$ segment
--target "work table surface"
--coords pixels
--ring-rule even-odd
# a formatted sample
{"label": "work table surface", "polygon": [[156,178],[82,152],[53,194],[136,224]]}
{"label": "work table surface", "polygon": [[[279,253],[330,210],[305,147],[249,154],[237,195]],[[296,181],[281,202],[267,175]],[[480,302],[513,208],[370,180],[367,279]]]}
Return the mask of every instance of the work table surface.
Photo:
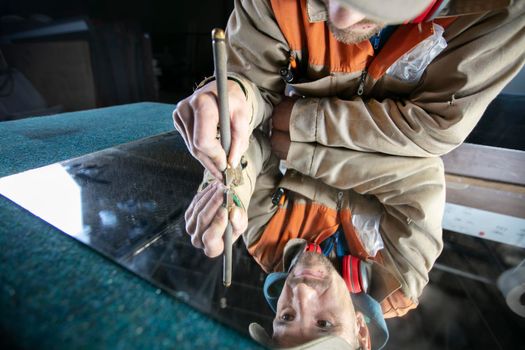
{"label": "work table surface", "polygon": [[[39,219],[0,195],[0,344],[4,348],[77,349],[81,348],[142,349],[247,349],[258,348],[252,341],[191,308]],[[79,156],[116,145],[173,130],[171,115],[174,105],[155,103],[138,103],[107,108],[40,117],[0,123],[0,177]]]}

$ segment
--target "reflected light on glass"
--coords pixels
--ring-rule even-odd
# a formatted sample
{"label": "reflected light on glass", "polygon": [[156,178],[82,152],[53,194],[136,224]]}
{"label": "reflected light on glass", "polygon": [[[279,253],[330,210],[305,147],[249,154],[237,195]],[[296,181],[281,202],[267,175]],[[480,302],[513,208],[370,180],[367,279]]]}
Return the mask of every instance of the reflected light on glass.
{"label": "reflected light on glass", "polygon": [[6,177],[0,179],[0,194],[8,198],[49,223],[66,233],[73,236],[84,242],[89,240],[88,236],[84,234],[83,225],[81,195],[81,189],[64,167],[59,164],[54,164],[24,172]]}

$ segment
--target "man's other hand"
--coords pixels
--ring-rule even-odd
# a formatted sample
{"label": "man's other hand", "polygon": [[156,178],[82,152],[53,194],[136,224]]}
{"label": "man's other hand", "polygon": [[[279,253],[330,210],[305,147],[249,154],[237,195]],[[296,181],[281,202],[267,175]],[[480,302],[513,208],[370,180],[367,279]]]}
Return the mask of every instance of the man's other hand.
{"label": "man's other hand", "polygon": [[279,105],[275,106],[272,117],[272,127],[271,142],[272,150],[279,159],[286,160],[291,142],[289,133],[290,127],[290,117],[296,99],[285,97]]}
{"label": "man's other hand", "polygon": [[[205,189],[197,193],[185,213],[186,227],[186,231],[191,237],[192,246],[203,250],[208,257],[215,257],[220,255],[224,249],[223,235],[227,226],[228,218],[227,210],[222,206],[225,188],[223,184],[216,181],[207,186]],[[248,224],[248,220],[247,215],[244,209],[237,207],[233,207],[229,214],[229,219],[232,225],[232,239],[234,243],[246,229]]]}
{"label": "man's other hand", "polygon": [[239,164],[241,157],[247,150],[249,143],[249,123],[250,117],[249,110],[244,93],[238,83],[228,80],[228,89],[231,132],[231,147],[228,160],[220,142],[217,138],[219,121],[218,102],[216,82],[211,82],[196,91],[189,97],[179,102],[173,113],[174,125],[183,138],[190,152],[217,179],[222,180],[222,171],[226,168],[227,162],[235,167]]}
{"label": "man's other hand", "polygon": [[271,144],[273,153],[281,160],[286,160],[291,143],[289,133],[280,131],[273,129],[271,139]]}
{"label": "man's other hand", "polygon": [[295,103],[296,99],[288,97],[284,97],[282,101],[277,105],[274,108],[272,116],[272,129],[285,132],[289,132],[290,128],[290,120],[293,107],[294,103]]}

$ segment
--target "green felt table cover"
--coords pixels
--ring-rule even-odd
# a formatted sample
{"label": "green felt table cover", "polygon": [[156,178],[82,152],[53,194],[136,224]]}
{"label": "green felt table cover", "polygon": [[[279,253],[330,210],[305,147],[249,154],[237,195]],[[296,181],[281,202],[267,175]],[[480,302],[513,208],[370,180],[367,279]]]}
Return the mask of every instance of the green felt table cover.
{"label": "green felt table cover", "polygon": [[[260,348],[249,339],[200,313],[131,273],[0,196],[0,344],[1,348],[54,349],[249,349]],[[113,107],[5,122],[0,123],[0,177],[75,157],[123,143],[173,130],[171,115],[174,105],[155,103],[139,103]]]}

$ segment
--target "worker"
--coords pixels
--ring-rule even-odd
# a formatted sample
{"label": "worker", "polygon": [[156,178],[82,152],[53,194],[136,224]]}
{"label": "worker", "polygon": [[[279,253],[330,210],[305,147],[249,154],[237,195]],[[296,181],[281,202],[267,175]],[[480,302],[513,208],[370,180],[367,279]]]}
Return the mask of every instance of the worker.
{"label": "worker", "polygon": [[[265,337],[260,327],[253,326],[252,330],[258,340],[268,345],[289,346],[311,340],[331,331],[353,345],[360,329],[366,333],[361,317],[374,315],[374,328],[384,323],[383,318],[402,316],[417,306],[419,297],[428,280],[428,273],[442,249],[442,220],[445,196],[443,163],[439,157],[413,158],[361,152],[309,143],[291,142],[270,142],[262,132],[255,131],[245,156],[244,183],[233,190],[240,202],[230,216],[235,240],[242,236],[247,249],[264,271],[270,273],[265,284],[265,295],[275,314],[273,337]],[[201,249],[211,257],[221,255],[223,248],[222,235],[226,226],[227,212],[222,206],[223,185],[210,174],[206,172],[202,185],[186,212],[186,229],[194,246]],[[326,259],[313,258],[296,265],[307,246],[311,252],[320,252],[334,264],[335,268],[327,268]],[[276,153],[287,160],[288,170],[282,175]],[[320,276],[315,272],[301,276],[296,268],[301,265],[315,271],[322,271]],[[379,336],[372,348],[383,344],[387,337],[385,329]],[[345,283],[352,296],[341,297],[341,283]],[[304,297],[311,301],[308,308],[300,308]],[[313,318],[316,311],[326,316],[331,318]],[[376,304],[372,310],[363,307],[363,297],[366,305]],[[354,303],[359,303],[358,313],[354,312]],[[312,320],[304,330],[305,320]]]}
{"label": "worker", "polygon": [[266,279],[264,286],[264,295],[270,307],[276,314],[273,324],[273,335],[270,337],[264,328],[256,323],[249,324],[249,332],[254,340],[268,347],[292,347],[300,344],[304,348],[331,349],[381,349],[388,340],[388,330],[378,302],[365,292],[354,293],[349,291],[345,280],[325,255],[311,251],[305,251],[307,244],[304,240],[298,239],[289,241],[286,247],[283,261],[287,264],[284,272],[271,273]]}
{"label": "worker", "polygon": [[[441,250],[441,220],[443,209],[443,172],[441,160],[430,157],[446,153],[461,143],[476,124],[490,102],[524,65],[524,1],[426,0],[359,1],[355,0],[237,0],[227,28],[229,84],[232,142],[228,158],[221,148],[217,135],[218,116],[214,78],[205,79],[192,95],[179,103],[173,115],[175,125],[190,151],[207,170],[203,184],[186,213],[186,227],[194,245],[210,256],[222,254],[222,235],[228,218],[231,222],[235,241],[242,234],[247,248],[264,270],[270,273],[291,268],[289,288],[293,288],[293,265],[281,263],[288,243],[297,238],[324,249],[331,240],[344,241],[342,257],[349,255],[369,264],[371,284],[366,293],[379,303],[384,317],[400,316],[417,306],[419,295],[428,281],[428,272]],[[238,166],[243,155],[247,161],[243,171],[248,181],[234,190],[240,202],[228,213],[222,206],[222,172],[228,164]],[[363,328],[357,312],[345,331],[337,333],[350,344],[380,348],[382,343],[360,333]],[[272,127],[272,150],[286,161],[289,169],[281,179],[275,156],[271,155],[268,139],[254,130],[259,129],[268,136]],[[311,340],[283,335],[274,326],[271,344],[288,345]],[[261,341],[261,329],[254,326],[252,333]],[[376,153],[423,158],[380,156]],[[281,315],[277,306],[276,320]]]}
{"label": "worker", "polygon": [[234,0],[234,9],[227,26],[229,86],[232,136],[231,150],[227,158],[216,137],[218,121],[216,90],[213,77],[204,80],[193,94],[179,103],[173,114],[175,124],[193,155],[219,179],[228,162],[236,167],[247,148],[249,136],[254,128],[269,130],[268,120],[272,118],[277,129],[289,132],[292,141],[310,142],[368,152],[421,157],[443,155],[462,143],[481,117],[487,106],[522,67],[525,61],[524,0],[292,0]]}

